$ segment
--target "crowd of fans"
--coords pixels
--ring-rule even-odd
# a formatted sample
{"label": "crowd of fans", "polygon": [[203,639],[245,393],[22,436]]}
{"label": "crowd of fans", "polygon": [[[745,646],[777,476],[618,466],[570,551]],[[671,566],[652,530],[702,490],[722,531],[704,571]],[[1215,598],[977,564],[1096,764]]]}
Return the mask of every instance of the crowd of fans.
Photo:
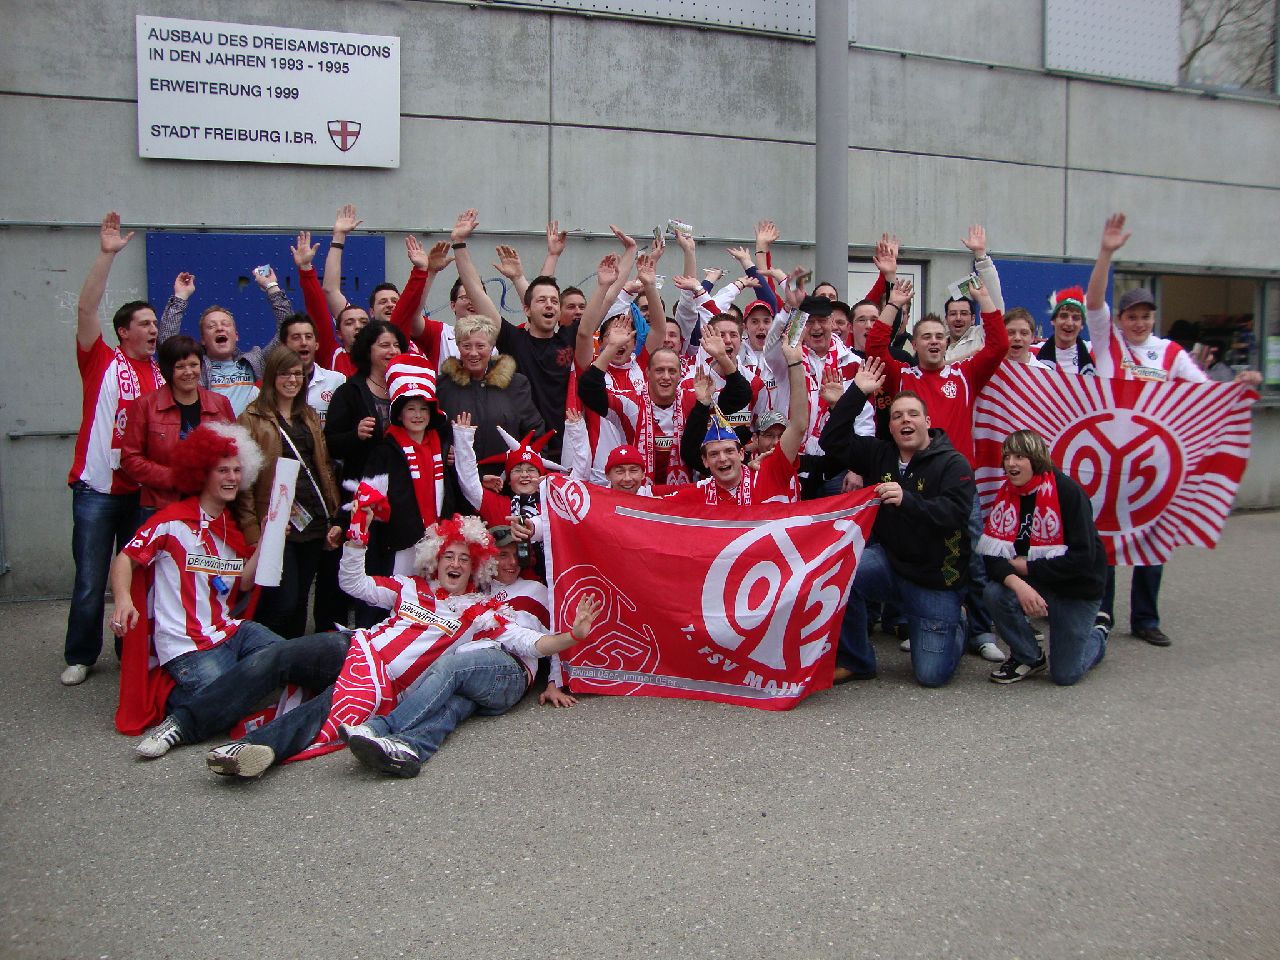
{"label": "crowd of fans", "polygon": [[[107,579],[116,600],[110,623],[123,664],[119,729],[145,735],[136,750],[148,759],[226,731],[273,690],[293,683],[315,695],[206,755],[213,772],[251,778],[292,756],[347,744],[361,761],[382,772],[410,777],[466,716],[507,710],[547,671],[541,702],[572,707],[557,654],[587,636],[600,607],[584,600],[570,632],[550,632],[539,516],[543,479],[551,469],[628,494],[745,508],[874,486],[881,507],[850,592],[836,660],[835,683],[875,677],[874,624],[899,639],[922,686],[948,683],[966,649],[996,663],[991,680],[1010,684],[1047,670],[1056,683],[1073,684],[1105,656],[1115,588],[1087,495],[1053,464],[1039,434],[1019,429],[1003,442],[1004,483],[984,517],[976,498],[973,423],[976,396],[1004,363],[1088,376],[1203,381],[1206,375],[1178,345],[1154,335],[1155,301],[1146,289],[1121,296],[1114,323],[1105,299],[1110,259],[1128,238],[1123,214],[1108,218],[1089,286],[1056,293],[1050,338],[1038,344],[1031,314],[1006,307],[981,226],[965,237],[975,274],[962,293],[907,325],[915,290],[897,275],[897,239],[885,234],[875,248],[876,283],[852,306],[827,282],[808,292],[805,272],[774,265],[775,223],[757,223],[754,248],[729,248],[741,275],[698,269],[695,237],[672,222],[680,267],[665,301],[659,262],[671,253],[659,235],[644,249],[614,226],[618,249],[600,259],[593,289],[561,288],[554,275],[567,235],[549,223],[546,259],[530,281],[515,250],[499,245],[497,267],[522,297],[523,322],[504,317],[486,291],[468,245],[480,222],[474,209],[459,215],[447,242],[405,241],[410,273],[403,287],[379,283],[365,307],[347,302],[339,284],[345,238],[363,224],[350,204],[338,210],[321,280],[307,230],[291,248],[305,311],[297,312],[270,269],[254,273],[276,317],[277,337],[244,351],[231,312],[214,304],[200,314],[198,340],[179,332],[198,274],[180,273],[161,316],[141,300],[120,305],[112,320],[119,347],[107,346],[98,314],[113,259],[132,239],[108,213],[77,310],[77,359],[83,383],[83,416],[72,469],[75,577],[61,682],[82,683],[101,652]],[[253,588],[280,461],[299,466],[276,587]],[[1157,612],[1161,567],[1135,569],[1130,630],[1150,644],[1169,645]],[[452,266],[448,321],[423,315],[426,294]],[[1034,619],[1047,616],[1051,645],[1046,657]]]}

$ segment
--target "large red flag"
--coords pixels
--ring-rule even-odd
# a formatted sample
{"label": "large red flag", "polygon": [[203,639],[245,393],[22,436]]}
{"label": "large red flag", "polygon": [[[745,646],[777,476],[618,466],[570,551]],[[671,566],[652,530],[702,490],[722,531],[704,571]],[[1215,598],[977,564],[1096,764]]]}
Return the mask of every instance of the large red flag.
{"label": "large red flag", "polygon": [[835,647],[857,560],[873,523],[878,503],[872,489],[806,503],[728,507],[627,495],[559,476],[549,480],[543,507],[552,615],[556,629],[566,629],[584,592],[602,596],[606,605],[587,641],[562,654],[572,691],[620,695],[641,695],[713,700],[775,710],[791,709],[808,694],[831,686]]}
{"label": "large red flag", "polygon": [[974,430],[979,494],[986,506],[1004,478],[1000,444],[1016,429],[1034,428],[1046,439],[1053,462],[1077,481],[1091,498],[1096,522],[1111,562],[1122,565],[1163,564],[1177,545],[1215,546],[1220,536],[1249,456],[1252,401],[1257,395],[1237,384],[1138,381],[1082,376],[1006,362],[978,397]]}

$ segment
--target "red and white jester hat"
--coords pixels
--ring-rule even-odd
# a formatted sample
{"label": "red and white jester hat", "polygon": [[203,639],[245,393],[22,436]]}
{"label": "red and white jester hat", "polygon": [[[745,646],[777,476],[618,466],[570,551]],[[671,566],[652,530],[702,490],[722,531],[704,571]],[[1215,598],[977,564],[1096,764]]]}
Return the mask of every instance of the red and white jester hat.
{"label": "red and white jester hat", "polygon": [[393,406],[399,400],[411,397],[418,397],[432,403],[436,402],[436,372],[425,357],[405,353],[398,355],[391,360],[387,370],[386,377],[389,398]]}
{"label": "red and white jester hat", "polygon": [[555,431],[549,431],[539,438],[533,439],[534,433],[532,430],[519,442],[499,425],[497,430],[509,449],[505,455],[495,455],[478,461],[479,464],[500,463],[504,464],[504,471],[508,475],[513,467],[520,464],[530,464],[537,468],[540,475],[545,475],[549,470],[566,471],[563,466],[542,456],[540,452],[551,439]]}

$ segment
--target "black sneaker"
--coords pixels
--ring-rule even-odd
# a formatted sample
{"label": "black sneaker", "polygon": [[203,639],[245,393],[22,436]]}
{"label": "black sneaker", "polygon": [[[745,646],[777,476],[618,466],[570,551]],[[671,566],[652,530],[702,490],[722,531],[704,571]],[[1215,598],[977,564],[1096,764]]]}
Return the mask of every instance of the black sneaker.
{"label": "black sneaker", "polygon": [[1097,628],[1101,627],[1105,632],[1109,633],[1112,627],[1112,620],[1111,616],[1104,612],[1099,611],[1095,616],[1094,627]]}
{"label": "black sneaker", "polygon": [[1042,655],[1036,663],[1031,665],[1022,664],[1011,657],[1003,662],[999,667],[990,674],[990,681],[1001,684],[1009,684],[1018,682],[1045,671],[1047,667],[1047,658]]}
{"label": "black sneaker", "polygon": [[347,746],[355,757],[363,764],[385,775],[409,778],[416,777],[421,770],[421,760],[410,746],[397,738],[366,735],[353,730],[349,731]]}

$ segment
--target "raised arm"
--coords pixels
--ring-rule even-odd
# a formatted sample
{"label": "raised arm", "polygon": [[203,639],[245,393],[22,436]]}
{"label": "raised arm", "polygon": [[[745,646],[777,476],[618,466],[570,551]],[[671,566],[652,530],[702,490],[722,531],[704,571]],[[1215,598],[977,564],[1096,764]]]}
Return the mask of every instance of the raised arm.
{"label": "raised arm", "polygon": [[534,645],[538,654],[546,656],[564,651],[587,638],[596,619],[604,608],[604,600],[593,594],[584,593],[577,606],[574,621],[569,631],[551,635],[543,635]]}
{"label": "raised arm", "polygon": [[181,327],[190,298],[195,292],[195,277],[191,272],[183,271],[178,274],[173,283],[173,294],[169,299],[157,326],[157,344],[161,343],[180,332]]}
{"label": "raised arm", "polygon": [[469,208],[459,215],[450,234],[450,240],[454,253],[456,267],[464,288],[475,310],[478,314],[492,318],[501,325],[503,320],[496,306],[488,295],[468,251],[467,242],[478,226],[478,211],[474,208]]}
{"label": "raised arm", "polygon": [[113,211],[103,217],[100,227],[99,241],[100,249],[83,283],[77,306],[77,343],[81,350],[88,351],[104,333],[98,312],[105,293],[110,270],[116,256],[134,236],[134,231],[121,235],[119,214]]}
{"label": "raised arm", "polygon": [[998,273],[988,254],[987,239],[984,226],[976,224],[970,226],[968,235],[962,243],[973,254],[975,271],[986,286],[996,310],[1004,312],[1004,303]]}
{"label": "raised arm", "polygon": [[756,223],[755,234],[756,241],[755,248],[755,265],[762,274],[766,274],[772,267],[771,252],[771,245],[780,238],[780,233],[775,223],[770,220],[763,220]]}
{"label": "raised arm", "polygon": [[559,258],[565,250],[567,239],[567,231],[560,230],[558,219],[548,222],[546,234],[547,254],[543,263],[540,275],[545,276],[555,276]]}
{"label": "raised arm", "polygon": [[665,328],[666,318],[656,280],[656,261],[650,256],[642,255],[637,258],[637,275],[646,298],[646,316],[648,323],[646,339],[643,345],[646,356],[651,356],[662,347],[665,336]]}
{"label": "raised arm", "polygon": [[594,337],[603,320],[606,304],[612,302],[610,294],[620,275],[619,258],[614,254],[607,254],[600,262],[597,268],[597,284],[585,307],[583,315],[578,327],[575,344],[575,364],[578,369],[584,369],[592,364],[595,357],[595,348]]}
{"label": "raised arm", "polygon": [[1085,304],[1087,310],[1098,310],[1106,305],[1106,290],[1113,255],[1127,242],[1132,233],[1125,231],[1126,216],[1122,213],[1113,213],[1107,220],[1104,226],[1099,253],[1092,270],[1086,291]]}
{"label": "raised arm", "polygon": [[343,249],[348,236],[364,222],[357,218],[356,207],[352,204],[345,204],[337,212],[330,245],[326,257],[323,281],[323,288],[331,315],[337,317],[348,302],[341,290],[342,262]]}
{"label": "raised arm", "polygon": [[458,479],[459,487],[465,498],[478,510],[482,505],[484,490],[480,477],[474,447],[474,439],[476,428],[472,423],[470,412],[461,412],[453,422],[453,439],[454,469]]}
{"label": "raised arm", "polygon": [[697,277],[696,248],[696,242],[691,235],[687,235],[679,231],[675,231],[675,243],[682,249],[683,263],[681,275],[693,277]]}
{"label": "raised arm", "polygon": [[496,251],[499,261],[490,265],[513,284],[518,298],[523,302],[525,293],[530,283],[525,275],[519,253],[512,247],[508,245],[498,245]]}
{"label": "raised arm", "polygon": [[789,386],[788,421],[779,442],[780,449],[789,462],[794,462],[804,444],[808,432],[810,399],[806,376],[806,364],[803,346],[794,346],[784,341],[780,347],[786,361]]}
{"label": "raised arm", "polygon": [[431,286],[434,274],[431,270],[432,256],[441,244],[436,244],[430,253],[424,249],[416,236],[411,234],[405,237],[406,253],[412,267],[411,273],[391,314],[390,322],[412,339],[421,338],[425,328],[422,307]]}
{"label": "raised arm", "polygon": [[[380,609],[388,609],[393,608],[398,598],[397,593],[378,582],[384,578],[376,578],[368,575],[366,571],[366,546],[349,540],[344,546],[339,569],[339,587],[346,594]],[[371,517],[373,510],[365,508]]]}
{"label": "raised arm", "polygon": [[298,233],[295,245],[291,246],[291,252],[298,272],[299,286],[302,292],[304,307],[316,330],[317,342],[317,357],[321,362],[320,366],[331,367],[339,345],[327,299],[312,264],[320,244],[312,244],[310,231],[303,230]]}

